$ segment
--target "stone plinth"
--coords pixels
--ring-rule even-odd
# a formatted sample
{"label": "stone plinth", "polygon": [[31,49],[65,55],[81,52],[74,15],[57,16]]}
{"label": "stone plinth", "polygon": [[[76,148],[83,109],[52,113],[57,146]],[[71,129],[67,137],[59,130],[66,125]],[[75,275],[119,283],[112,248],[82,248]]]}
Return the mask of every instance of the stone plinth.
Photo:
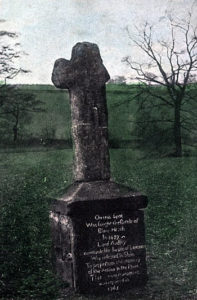
{"label": "stone plinth", "polygon": [[147,198],[138,192],[110,181],[95,181],[89,182],[75,183],[68,188],[66,192],[59,197],[53,199],[53,207],[51,215],[51,219],[53,231],[53,244],[56,261],[56,268],[57,272],[62,279],[68,282],[78,292],[91,294],[100,294],[104,293],[124,290],[133,286],[137,286],[144,285],[147,281],[146,258],[143,208],[147,206]]}

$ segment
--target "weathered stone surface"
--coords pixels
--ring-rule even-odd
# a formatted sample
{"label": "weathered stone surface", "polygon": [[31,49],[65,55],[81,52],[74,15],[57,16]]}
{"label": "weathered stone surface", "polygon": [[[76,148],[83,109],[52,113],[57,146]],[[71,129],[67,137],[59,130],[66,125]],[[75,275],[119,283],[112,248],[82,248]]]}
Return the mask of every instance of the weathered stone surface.
{"label": "weathered stone surface", "polygon": [[[84,293],[102,294],[107,292],[120,291],[130,287],[143,285],[147,282],[144,218],[142,209],[146,207],[147,203],[147,197],[135,191],[123,186],[110,181],[94,181],[96,182],[75,183],[69,187],[67,191],[55,199],[53,199],[53,214],[52,218],[59,230],[56,234],[56,241],[54,244],[54,250],[58,259],[56,263],[58,272],[62,278],[64,278],[78,291]],[[66,220],[67,226],[71,229],[66,231],[61,223],[61,219]],[[72,260],[72,272],[70,272],[70,265]],[[69,267],[65,273],[62,271]]]}
{"label": "weathered stone surface", "polygon": [[80,218],[73,218],[73,227],[75,238],[74,249],[75,257],[75,261],[74,265],[76,274],[75,279],[75,285],[81,293],[86,293],[101,294],[106,292],[121,291],[134,286],[144,285],[147,279],[146,269],[145,252],[144,221],[143,211],[126,211],[118,210],[111,213],[91,214],[84,215]]}
{"label": "weathered stone surface", "polygon": [[71,221],[69,217],[59,212],[57,214],[55,211],[51,211],[50,217],[51,225],[52,239],[54,247],[53,246],[53,251],[56,270],[61,279],[66,282],[72,287],[73,287],[73,263],[71,254],[72,252],[72,239],[71,241],[72,233],[72,228]]}
{"label": "weathered stone surface", "polygon": [[75,160],[74,177],[76,181],[107,180],[110,178],[110,170],[108,144],[107,115],[105,84],[110,78],[108,73],[102,62],[99,50],[97,45],[86,42],[78,43],[73,47],[71,59],[70,61],[63,59],[58,59],[55,63],[52,76],[52,80],[56,87],[61,88],[69,89],[71,105],[72,127],[72,132],[75,148]]}
{"label": "weathered stone surface", "polygon": [[91,210],[92,213],[96,213],[111,212],[114,210],[134,210],[141,209],[147,206],[147,197],[138,192],[127,187],[116,183],[112,181],[94,181],[90,182],[76,182],[66,189],[66,191],[61,191],[60,196],[53,200],[53,211],[71,216],[74,215],[81,215],[86,213],[87,209]]}

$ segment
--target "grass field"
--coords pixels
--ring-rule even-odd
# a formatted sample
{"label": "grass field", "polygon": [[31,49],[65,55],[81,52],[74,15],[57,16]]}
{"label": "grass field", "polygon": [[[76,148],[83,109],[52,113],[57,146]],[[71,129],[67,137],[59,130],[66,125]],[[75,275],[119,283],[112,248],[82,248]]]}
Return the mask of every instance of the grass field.
{"label": "grass field", "polygon": [[[78,300],[93,299],[93,297],[88,298],[77,295],[69,294],[69,289],[55,277],[52,267],[51,241],[49,223],[49,216],[50,204],[47,200],[47,195],[55,193],[72,182],[72,163],[73,153],[68,142],[68,149],[55,145],[41,144],[39,139],[70,140],[71,136],[70,106],[67,91],[57,90],[53,86],[31,85],[21,87],[36,95],[38,99],[42,101],[45,111],[33,114],[27,123],[21,125],[21,136],[28,141],[35,139],[36,143],[29,146],[24,143],[1,145],[0,150],[0,266],[0,299],[10,300],[15,299],[60,299],[59,291],[63,290],[67,294],[66,299]],[[154,141],[156,135],[154,126],[147,130],[148,144],[136,147],[135,125],[136,119],[142,117],[139,113],[137,103],[131,100],[134,86],[124,85],[107,85],[107,102],[109,114],[109,133],[110,145],[114,147],[110,150],[112,179],[148,194],[149,204],[145,211],[147,258],[149,280],[145,289],[126,292],[122,295],[115,295],[101,298],[105,300],[112,299],[138,300],[153,299],[175,300],[184,299],[197,299],[197,234],[197,208],[196,204],[197,196],[197,158],[195,144],[195,131],[190,136],[193,143],[191,149],[183,145],[184,151],[189,156],[181,158],[167,157],[163,154],[169,153],[172,142],[164,146],[158,145],[163,151],[153,150],[149,148]],[[164,123],[157,132],[162,135],[165,130]],[[157,110],[152,109],[151,118],[157,117]],[[161,113],[165,114],[169,112],[164,108]]]}
{"label": "grass field", "polygon": [[[147,260],[149,279],[146,289],[127,292],[122,295],[115,295],[101,298],[85,297],[78,295],[67,295],[66,299],[80,300],[91,299],[144,299],[197,299],[197,259],[196,255],[197,251],[196,235],[197,229],[197,208],[196,204],[197,196],[197,180],[196,173],[197,161],[196,157],[155,159],[141,159],[140,153],[127,149],[111,149],[111,164],[112,178],[118,182],[123,183],[146,193],[149,199],[149,204],[145,212],[147,248]],[[48,218],[49,205],[46,200],[46,195],[70,184],[72,180],[72,150],[55,150],[45,151],[34,151],[14,153],[0,153],[0,160],[1,176],[0,180],[1,194],[1,207],[0,238],[1,242],[0,271],[0,276],[1,299],[56,299],[60,286],[52,274],[50,249],[51,245]]]}

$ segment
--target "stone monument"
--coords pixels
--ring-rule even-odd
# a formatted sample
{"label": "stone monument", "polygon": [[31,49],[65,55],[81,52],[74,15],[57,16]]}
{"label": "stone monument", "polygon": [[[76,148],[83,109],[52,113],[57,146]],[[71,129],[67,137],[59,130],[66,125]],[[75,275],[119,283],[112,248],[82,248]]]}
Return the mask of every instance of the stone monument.
{"label": "stone monument", "polygon": [[145,243],[144,216],[143,209],[147,204],[147,197],[138,192],[114,182],[110,179],[110,164],[108,144],[108,123],[105,84],[110,78],[108,73],[102,62],[98,45],[86,42],[76,44],[73,48],[70,60],[58,59],[55,63],[52,78],[53,83],[57,88],[68,89],[70,97],[72,124],[72,134],[74,142],[75,163],[74,168],[74,183],[58,196],[53,198],[51,217],[53,245],[55,256],[55,264],[57,272],[62,279],[68,282],[73,289],[81,293],[96,294],[119,291],[146,284],[147,278]]}

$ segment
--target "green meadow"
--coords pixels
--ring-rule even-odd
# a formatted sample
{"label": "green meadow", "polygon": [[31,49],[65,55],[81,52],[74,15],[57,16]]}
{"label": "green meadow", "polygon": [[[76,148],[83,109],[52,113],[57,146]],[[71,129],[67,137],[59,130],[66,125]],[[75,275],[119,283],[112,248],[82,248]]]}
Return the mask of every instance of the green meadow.
{"label": "green meadow", "polygon": [[[144,192],[148,197],[149,203],[145,211],[147,262],[149,280],[145,288],[127,291],[121,295],[117,294],[103,297],[87,297],[71,293],[67,285],[59,280],[53,273],[49,221],[50,204],[47,199],[47,194],[54,193],[72,183],[72,174],[73,154],[72,149],[63,145],[55,144],[16,144],[3,145],[0,150],[0,204],[1,208],[0,227],[0,299],[68,299],[72,300],[115,299],[137,300],[154,299],[197,299],[197,245],[196,241],[197,235],[197,178],[196,174],[197,168],[196,148],[192,147],[188,155],[181,158],[160,155],[155,151],[149,151],[148,144],[145,148],[136,146],[136,136],[131,135],[134,129],[136,117],[138,113],[135,101],[131,101],[132,86],[113,86],[107,85],[107,92],[109,119],[109,127],[111,171],[111,176],[115,181]],[[46,111],[34,114],[29,123],[25,123],[23,129],[23,139],[43,139],[70,140],[70,115],[68,95],[65,91],[58,91],[49,86],[26,86],[25,88],[39,96]]]}
{"label": "green meadow", "polygon": [[[31,114],[31,119],[23,124],[21,124],[20,134],[20,138],[29,140],[33,138],[41,139],[39,138],[61,139],[68,140],[71,138],[70,129],[71,124],[70,115],[70,109],[68,91],[66,90],[57,90],[55,87],[47,85],[26,85],[21,87],[21,89],[30,93],[33,93],[42,103],[41,107],[45,110],[44,111]],[[109,85],[107,87],[107,101],[109,112],[109,133],[110,139],[121,140],[128,140],[132,138],[131,134],[132,120],[135,114],[136,106],[131,100],[130,102],[132,87],[129,86]],[[10,131],[9,139],[12,140],[12,131]]]}
{"label": "green meadow", "polygon": [[[145,156],[168,156],[173,153],[174,149],[173,132],[173,108],[163,105],[158,108],[156,99],[149,97],[145,102],[141,95],[141,99],[132,97],[136,94],[137,86],[133,85],[121,85],[109,84],[106,86],[107,96],[107,102],[109,114],[109,135],[110,147],[115,148],[137,148],[143,152]],[[19,88],[34,95],[41,102],[40,106],[43,111],[30,113],[23,119],[19,119],[19,127],[17,144],[22,148],[23,146],[56,145],[63,145],[67,148],[71,148],[71,126],[69,96],[67,90],[59,90],[52,86],[48,85],[23,85]],[[197,103],[186,101],[183,107],[182,115],[183,125],[182,129],[183,151],[183,155],[195,155],[197,142],[196,135],[197,130],[196,121]],[[12,128],[13,120],[11,118],[6,121],[0,117],[0,147],[4,149],[8,144],[15,147],[16,143],[13,143],[13,132]],[[165,94],[161,87],[154,87],[154,93]],[[192,98],[197,97],[197,89],[194,83],[192,90]],[[143,101],[144,108],[141,107]]]}

